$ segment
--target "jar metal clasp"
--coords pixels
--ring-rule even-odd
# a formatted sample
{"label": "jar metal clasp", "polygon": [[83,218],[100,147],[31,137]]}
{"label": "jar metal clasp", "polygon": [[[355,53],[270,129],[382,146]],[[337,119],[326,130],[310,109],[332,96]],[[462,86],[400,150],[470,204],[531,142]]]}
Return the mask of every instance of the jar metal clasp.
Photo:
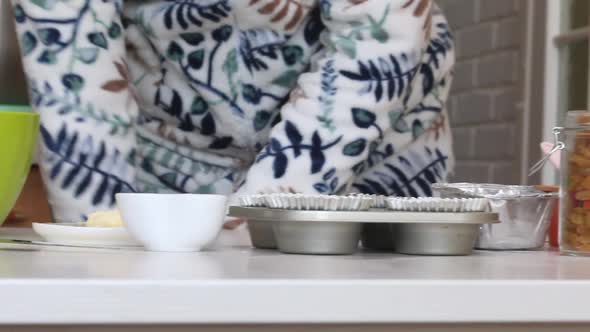
{"label": "jar metal clasp", "polygon": [[553,127],[554,142],[554,146],[552,150],[545,154],[545,156],[532,166],[529,170],[528,176],[530,177],[542,169],[551,156],[558,151],[565,149],[565,143],[560,140],[560,136],[564,128],[562,127]]}

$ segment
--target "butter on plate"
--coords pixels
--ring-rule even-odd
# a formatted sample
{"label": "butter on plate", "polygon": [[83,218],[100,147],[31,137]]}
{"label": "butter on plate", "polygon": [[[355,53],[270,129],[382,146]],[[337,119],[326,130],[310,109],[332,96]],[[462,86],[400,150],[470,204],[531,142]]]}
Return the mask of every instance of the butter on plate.
{"label": "butter on plate", "polygon": [[107,211],[99,211],[89,214],[87,219],[86,226],[89,227],[123,227],[124,225],[122,218],[118,210],[111,210]]}

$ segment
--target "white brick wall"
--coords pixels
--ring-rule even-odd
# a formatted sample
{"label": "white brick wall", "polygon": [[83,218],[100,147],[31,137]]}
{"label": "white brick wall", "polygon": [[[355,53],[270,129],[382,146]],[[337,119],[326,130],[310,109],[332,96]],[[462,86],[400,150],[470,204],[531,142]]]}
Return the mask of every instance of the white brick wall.
{"label": "white brick wall", "polygon": [[520,144],[520,108],[516,106],[521,102],[522,96],[521,82],[522,72],[522,59],[524,43],[524,24],[523,20],[524,0],[438,0],[437,2],[445,12],[455,35],[457,47],[457,64],[455,70],[454,84],[449,102],[451,121],[454,132],[457,167],[453,181],[487,182],[513,184],[518,182],[519,166],[518,148]]}

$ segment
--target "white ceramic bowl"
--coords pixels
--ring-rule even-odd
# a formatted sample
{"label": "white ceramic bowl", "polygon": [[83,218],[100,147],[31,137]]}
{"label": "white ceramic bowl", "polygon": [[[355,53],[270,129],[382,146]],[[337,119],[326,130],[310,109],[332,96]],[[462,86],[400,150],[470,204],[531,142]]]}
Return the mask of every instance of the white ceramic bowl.
{"label": "white ceramic bowl", "polygon": [[148,250],[153,251],[182,252],[199,251],[212,242],[217,236],[222,228],[226,212],[227,197],[220,195],[174,194],[146,194],[122,193],[116,195],[116,200],[124,222],[130,234]]}

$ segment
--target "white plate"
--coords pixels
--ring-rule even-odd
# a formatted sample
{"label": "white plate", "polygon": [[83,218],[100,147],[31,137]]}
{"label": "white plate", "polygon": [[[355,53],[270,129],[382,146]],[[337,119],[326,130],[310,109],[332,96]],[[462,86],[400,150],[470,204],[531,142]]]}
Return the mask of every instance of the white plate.
{"label": "white plate", "polygon": [[73,224],[67,223],[33,223],[33,230],[46,241],[50,243],[68,245],[108,246],[140,246],[128,233],[124,227],[87,227],[82,223]]}

